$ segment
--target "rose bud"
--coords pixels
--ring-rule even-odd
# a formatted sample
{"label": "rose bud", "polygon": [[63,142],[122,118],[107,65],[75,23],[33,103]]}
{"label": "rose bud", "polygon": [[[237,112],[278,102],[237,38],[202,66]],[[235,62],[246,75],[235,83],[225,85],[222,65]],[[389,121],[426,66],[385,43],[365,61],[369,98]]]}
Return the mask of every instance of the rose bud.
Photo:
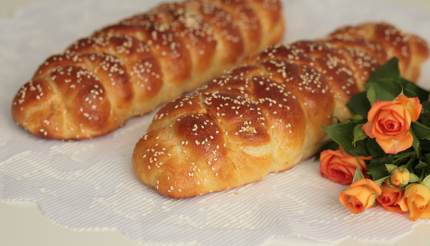
{"label": "rose bud", "polygon": [[403,186],[408,184],[410,179],[410,172],[405,168],[395,168],[391,173],[390,180],[391,184],[395,185],[396,186]]}
{"label": "rose bud", "polygon": [[339,194],[339,200],[341,204],[354,214],[363,212],[366,209],[374,206],[376,198],[381,195],[382,191],[378,184],[373,181],[369,179],[361,179],[350,186]]}

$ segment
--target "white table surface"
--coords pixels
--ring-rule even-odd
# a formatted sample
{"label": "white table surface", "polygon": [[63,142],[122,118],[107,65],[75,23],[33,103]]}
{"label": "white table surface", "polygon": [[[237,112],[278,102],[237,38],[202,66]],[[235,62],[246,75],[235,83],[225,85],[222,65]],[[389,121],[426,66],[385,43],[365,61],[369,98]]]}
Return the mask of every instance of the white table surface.
{"label": "white table surface", "polygon": [[[31,245],[36,246],[40,245],[47,246],[61,245],[63,246],[90,245],[117,246],[115,245],[127,246],[148,245],[147,243],[133,241],[128,239],[116,231],[79,232],[70,230],[60,225],[53,224],[48,218],[43,216],[37,206],[31,203],[20,203],[15,202],[11,203],[0,203],[0,246],[11,246]],[[430,225],[419,225],[408,235],[392,243],[386,245],[403,245],[426,246],[430,245],[429,235],[430,229]],[[32,1],[45,1],[43,0],[0,0],[0,18],[7,18],[13,15],[16,9],[26,5]],[[292,239],[288,241],[288,245],[296,245],[300,246],[313,245],[332,245],[328,244],[317,243],[302,239]],[[366,242],[362,242],[348,239],[333,245],[346,246],[350,246],[379,245]],[[407,1],[411,4],[417,4],[428,9],[430,15],[430,0],[396,0],[399,1]],[[263,245],[285,245],[285,242],[270,240]]]}

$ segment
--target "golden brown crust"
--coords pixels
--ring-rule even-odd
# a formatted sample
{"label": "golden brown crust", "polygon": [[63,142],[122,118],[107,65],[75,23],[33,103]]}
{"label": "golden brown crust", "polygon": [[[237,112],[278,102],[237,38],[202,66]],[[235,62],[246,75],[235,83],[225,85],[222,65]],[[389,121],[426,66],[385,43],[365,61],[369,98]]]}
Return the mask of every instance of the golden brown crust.
{"label": "golden brown crust", "polygon": [[73,44],[62,54],[50,57],[39,67],[32,79],[19,90],[12,103],[12,114],[15,121],[29,132],[40,137],[52,139],[85,139],[107,134],[124,124],[130,117],[142,115],[152,110],[160,103],[170,101],[185,92],[195,88],[207,80],[234,66],[246,57],[280,41],[283,35],[284,23],[279,0],[187,0],[183,2],[161,4],[147,12],[130,17],[96,32],[91,36],[79,40]]}
{"label": "golden brown crust", "polygon": [[415,80],[422,64],[428,55],[428,49],[425,43],[417,36],[405,34],[387,23],[367,23],[362,25],[346,27],[338,30],[324,39],[313,41],[301,41],[285,46],[273,47],[248,60],[246,64],[213,80],[190,95],[182,97],[160,109],[149,128],[148,132],[136,145],[133,156],[133,162],[136,174],[142,182],[153,188],[163,195],[175,198],[184,198],[232,188],[260,180],[269,173],[286,170],[314,153],[324,138],[323,126],[330,124],[335,119],[345,119],[350,116],[345,104],[350,97],[362,90],[367,79],[373,70],[393,56],[399,56],[402,74],[411,80]]}

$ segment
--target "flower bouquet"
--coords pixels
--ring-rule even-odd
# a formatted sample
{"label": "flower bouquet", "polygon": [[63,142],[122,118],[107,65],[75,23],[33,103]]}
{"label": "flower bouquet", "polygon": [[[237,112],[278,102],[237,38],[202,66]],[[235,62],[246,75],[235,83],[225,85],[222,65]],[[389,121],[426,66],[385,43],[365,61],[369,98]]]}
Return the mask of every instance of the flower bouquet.
{"label": "flower bouquet", "polygon": [[353,213],[359,213],[378,204],[388,211],[403,213],[408,213],[411,220],[415,220],[419,218],[430,218],[430,109],[429,92],[413,83],[401,77],[398,63],[398,59],[394,58],[373,72],[363,92],[352,97],[347,105],[353,116],[349,121],[332,124],[325,129],[330,141],[322,147],[318,155],[320,159],[320,171],[322,176],[338,183],[349,186],[339,194],[339,202]]}

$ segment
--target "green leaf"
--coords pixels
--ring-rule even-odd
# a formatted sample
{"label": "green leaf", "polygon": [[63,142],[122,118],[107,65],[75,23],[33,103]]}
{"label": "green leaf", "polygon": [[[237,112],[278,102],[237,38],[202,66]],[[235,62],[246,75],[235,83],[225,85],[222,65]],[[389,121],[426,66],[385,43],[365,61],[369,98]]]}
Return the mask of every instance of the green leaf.
{"label": "green leaf", "polygon": [[386,155],[385,154],[385,153],[379,145],[374,139],[367,138],[365,142],[366,142],[366,148],[369,154],[370,155],[374,158],[376,157],[378,158]]}
{"label": "green leaf", "polygon": [[355,146],[349,153],[356,156],[368,156],[370,155],[368,151],[367,150],[366,141],[360,141],[356,143]]}
{"label": "green leaf", "polygon": [[424,101],[423,103],[422,101],[423,111],[426,112],[430,112],[430,101]]}
{"label": "green leaf", "polygon": [[427,126],[430,126],[430,112],[427,112],[425,111],[421,113],[419,120],[420,122]]}
{"label": "green leaf", "polygon": [[414,149],[417,156],[418,157],[420,157],[421,153],[420,141],[419,140],[416,135],[415,135],[413,131],[410,131],[413,136],[413,149]]}
{"label": "green leaf", "polygon": [[377,69],[372,73],[366,86],[367,92],[367,97],[372,105],[375,101],[383,101],[392,100],[402,92],[401,78],[398,64],[399,60],[397,58],[393,58],[383,65]]}
{"label": "green leaf", "polygon": [[362,92],[353,96],[347,104],[347,106],[353,114],[357,114],[362,116],[363,118],[367,118],[367,114],[370,109],[371,106],[367,97],[367,96],[366,92]]}
{"label": "green leaf", "polygon": [[404,167],[408,169],[412,169],[412,168],[416,163],[418,159],[415,156],[415,154],[412,156],[411,157],[405,165],[403,165]]}
{"label": "green leaf", "polygon": [[360,168],[356,168],[353,178],[352,184],[353,183],[354,183],[364,178],[364,176]]}
{"label": "green leaf", "polygon": [[428,100],[429,96],[429,92],[428,91],[409,81],[403,78],[402,77],[401,82],[403,89],[403,93],[408,97],[418,97],[420,101],[420,102],[424,102]]}
{"label": "green leaf", "polygon": [[353,132],[355,125],[355,123],[351,122],[346,122],[344,123],[334,124],[329,126],[325,128],[325,130],[328,136],[341,147],[346,151],[350,153],[354,150],[352,145],[353,139]]}
{"label": "green leaf", "polygon": [[393,163],[395,164],[399,164],[405,160],[405,159],[410,158],[415,156],[415,152],[411,151],[407,151],[409,152],[402,152],[398,154],[394,155],[393,159]]}
{"label": "green leaf", "polygon": [[358,141],[361,141],[367,138],[367,136],[362,129],[363,124],[359,124],[355,126],[353,130],[353,142],[352,144],[355,148]]}
{"label": "green leaf", "polygon": [[377,101],[390,101],[397,97],[402,91],[402,88],[400,84],[392,81],[384,81],[370,82],[370,80],[366,86],[367,88],[367,95],[368,99],[371,103],[372,104]]}
{"label": "green leaf", "polygon": [[430,153],[425,153],[424,156],[424,160],[428,163],[430,163]]}
{"label": "green leaf", "polygon": [[425,177],[421,183],[425,185],[430,188],[430,175],[429,175]]}
{"label": "green leaf", "polygon": [[384,166],[379,165],[379,166],[376,165],[371,168],[368,167],[367,174],[371,176],[373,180],[376,180],[381,178],[387,175],[387,172]]}
{"label": "green leaf", "polygon": [[399,167],[393,164],[385,164],[385,166],[388,172],[390,173],[394,170],[398,168]]}
{"label": "green leaf", "polygon": [[[399,61],[397,58],[393,58],[377,69],[371,74],[367,84],[366,85],[366,94],[368,101],[372,104],[376,101],[391,101],[401,93],[409,97],[418,97],[421,102],[426,102],[429,98],[429,92],[421,87],[410,81],[401,77],[399,66]],[[357,95],[357,96],[352,103],[351,111],[356,111],[360,114],[365,114],[364,110],[367,105],[364,102],[363,95]],[[359,103],[363,104],[362,108]]]}
{"label": "green leaf", "polygon": [[423,178],[427,175],[430,174],[430,153],[427,153],[423,152],[422,158],[419,160],[417,160],[414,166],[413,170],[415,170],[415,174],[416,174],[422,178]]}
{"label": "green leaf", "polygon": [[399,66],[399,59],[395,57],[394,57],[384,64],[375,70],[373,72],[371,75],[369,80],[374,81],[387,81],[398,80],[401,78]]}
{"label": "green leaf", "polygon": [[389,176],[390,174],[387,170],[385,166],[386,163],[390,163],[390,159],[388,156],[384,156],[386,157],[377,158],[370,160],[367,164],[367,174],[371,176],[373,180],[376,180],[386,176]]}
{"label": "green leaf", "polygon": [[[430,141],[426,140],[421,140],[421,145],[420,143],[421,149],[424,153],[430,153]],[[430,158],[429,161],[430,163]]]}
{"label": "green leaf", "polygon": [[391,176],[386,176],[384,177],[374,181],[376,184],[381,185],[382,185],[382,184],[386,179],[390,177]]}
{"label": "green leaf", "polygon": [[413,122],[412,124],[412,128],[416,137],[419,139],[423,139],[430,140],[430,127],[427,126],[419,122]]}
{"label": "green leaf", "polygon": [[377,100],[377,96],[376,89],[374,86],[367,86],[366,90],[367,94],[368,101],[372,104]]}
{"label": "green leaf", "polygon": [[420,179],[417,175],[411,172],[410,171],[410,176],[409,183],[414,183],[419,181]]}
{"label": "green leaf", "polygon": [[354,114],[351,118],[351,121],[357,123],[362,123],[364,120],[363,116],[362,116],[358,114]]}
{"label": "green leaf", "polygon": [[424,162],[420,160],[419,162],[415,167],[415,169],[423,169],[428,167],[429,166],[428,163]]}

